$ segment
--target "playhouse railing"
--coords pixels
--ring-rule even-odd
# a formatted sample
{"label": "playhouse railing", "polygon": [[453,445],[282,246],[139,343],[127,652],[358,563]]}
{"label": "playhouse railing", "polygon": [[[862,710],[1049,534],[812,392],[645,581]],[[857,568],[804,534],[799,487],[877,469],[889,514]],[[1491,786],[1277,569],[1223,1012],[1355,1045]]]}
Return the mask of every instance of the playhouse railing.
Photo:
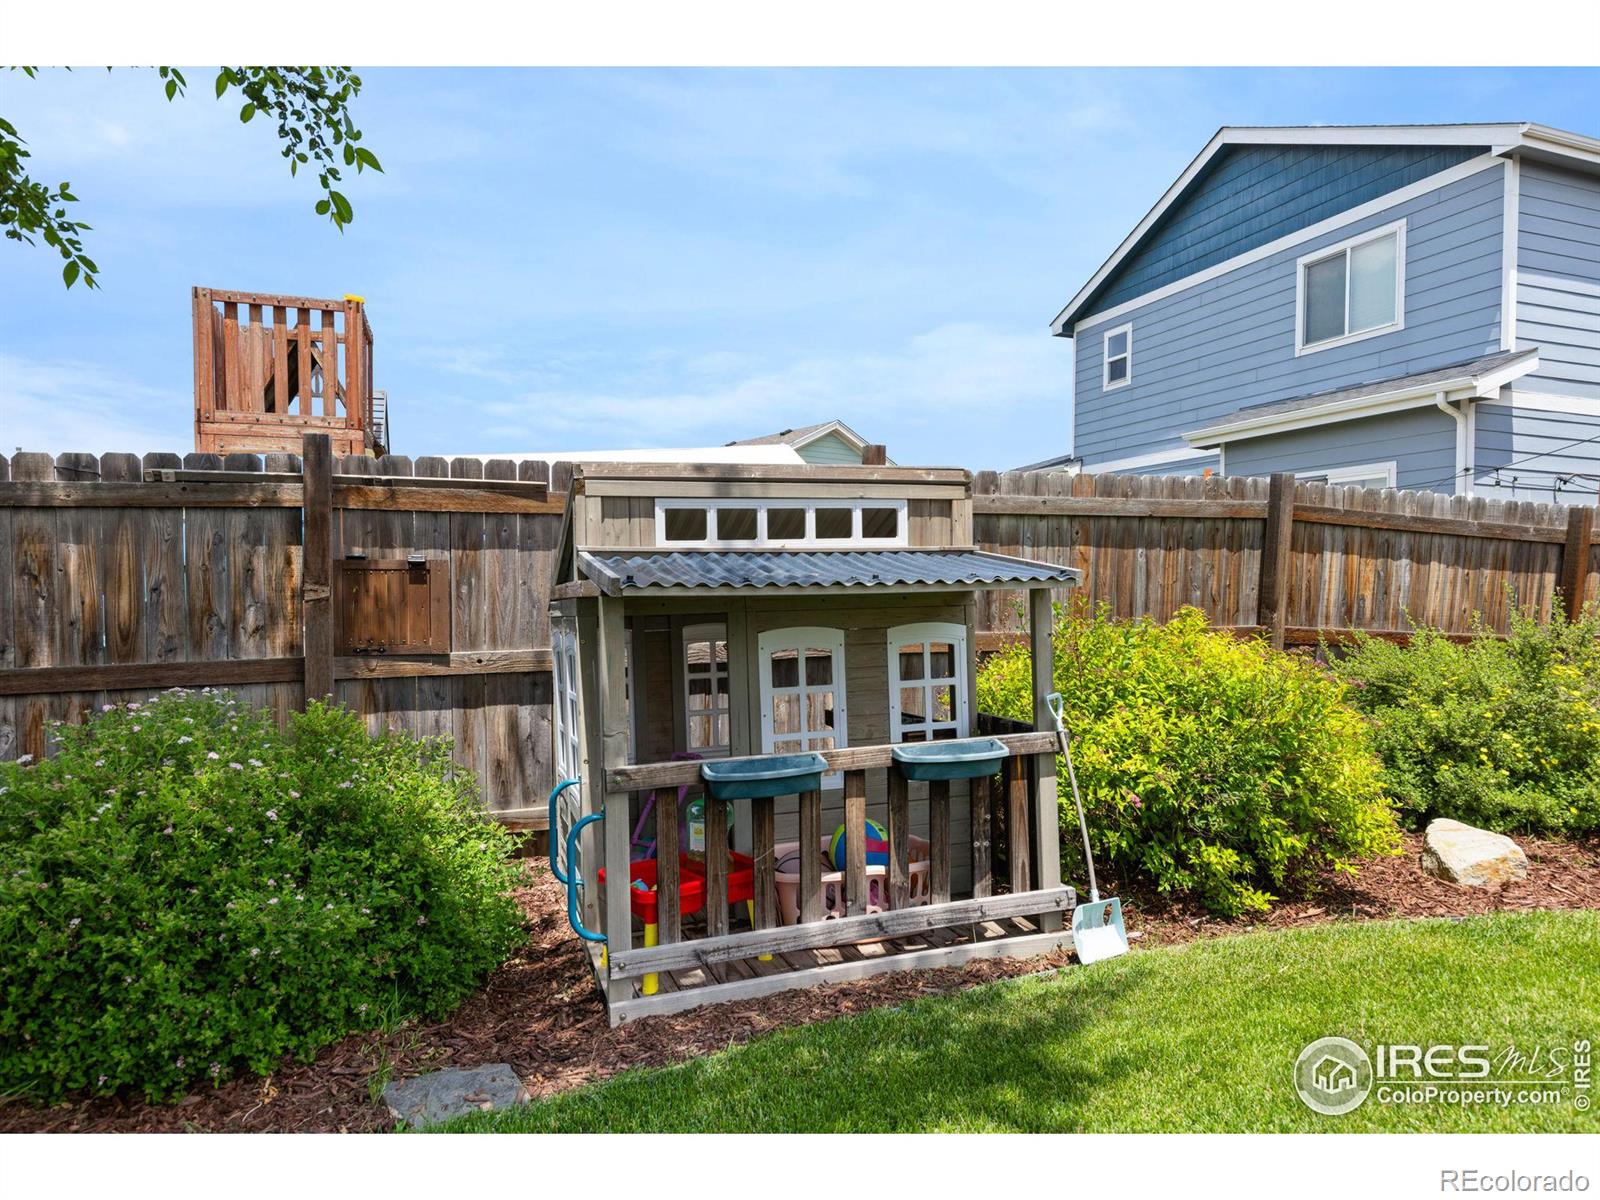
{"label": "playhouse railing", "polygon": [[[606,774],[608,805],[630,800],[636,812],[651,798],[656,810],[656,946],[634,947],[631,934],[626,895],[597,897],[595,917],[607,925],[609,979],[630,982],[658,972],[705,967],[724,962],[1020,917],[1032,918],[1043,931],[1060,930],[1062,913],[1071,909],[1074,893],[1060,883],[1054,772],[1056,744],[1053,734],[980,719],[980,731],[994,732],[1009,751],[999,777],[971,779],[971,897],[951,898],[951,801],[948,781],[928,783],[926,796],[913,797],[904,776],[893,766],[889,744],[824,751],[832,770],[842,772],[845,828],[861,828],[867,818],[868,772],[886,772],[889,908],[869,914],[865,848],[860,838],[849,840],[850,856],[844,867],[845,916],[825,914],[822,882],[823,794],[811,791],[797,796],[799,854],[798,923],[782,925],[776,907],[773,799],[750,801],[753,870],[751,929],[729,933],[728,856],[708,854],[705,866],[704,935],[688,937],[680,911],[679,819],[682,788],[690,799],[701,789],[698,762],[660,762],[616,767]],[[914,805],[926,805],[929,848],[927,903],[909,905],[911,828]],[[706,846],[727,845],[726,813],[722,803],[705,805]],[[607,858],[608,885],[628,880],[627,865]],[[621,937],[615,925],[630,927]]]}

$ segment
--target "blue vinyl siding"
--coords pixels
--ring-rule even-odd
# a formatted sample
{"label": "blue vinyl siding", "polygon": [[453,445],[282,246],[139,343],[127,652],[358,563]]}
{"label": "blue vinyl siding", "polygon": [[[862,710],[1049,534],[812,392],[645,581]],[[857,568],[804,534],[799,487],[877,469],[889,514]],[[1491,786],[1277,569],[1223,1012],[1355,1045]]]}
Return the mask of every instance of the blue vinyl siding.
{"label": "blue vinyl siding", "polygon": [[1219,151],[1204,176],[1193,184],[1189,195],[1173,206],[1088,302],[1094,311],[1109,308],[1418,181],[1484,152],[1480,147],[1235,146]]}
{"label": "blue vinyl siding", "polygon": [[1396,462],[1396,484],[1401,489],[1451,491],[1455,468],[1456,422],[1435,408],[1419,408],[1357,420],[1314,427],[1227,445],[1225,463],[1228,476],[1264,476],[1280,470],[1308,474],[1327,469]]}
{"label": "blue vinyl siding", "polygon": [[1521,169],[1517,285],[1517,346],[1537,346],[1540,351],[1540,370],[1516,384],[1518,391],[1554,393],[1600,399],[1600,178],[1528,161]]}
{"label": "blue vinyl siding", "polygon": [[[1567,503],[1595,503],[1597,490],[1596,475],[1600,475],[1600,399],[1596,400],[1594,413],[1553,412],[1486,402],[1478,404],[1475,420],[1476,446],[1474,464],[1474,493],[1495,498]],[[1575,475],[1588,475],[1589,479],[1571,479]]]}
{"label": "blue vinyl siding", "polygon": [[[1089,463],[1184,447],[1181,432],[1201,427],[1240,408],[1427,370],[1498,350],[1505,167],[1495,165],[1200,284],[1078,329],[1075,339],[1075,451]],[[1305,254],[1401,219],[1407,221],[1404,329],[1295,357],[1296,261]],[[1103,330],[1125,323],[1133,325],[1132,382],[1107,394],[1101,388]],[[1233,474],[1234,450],[1230,447],[1227,466]]]}

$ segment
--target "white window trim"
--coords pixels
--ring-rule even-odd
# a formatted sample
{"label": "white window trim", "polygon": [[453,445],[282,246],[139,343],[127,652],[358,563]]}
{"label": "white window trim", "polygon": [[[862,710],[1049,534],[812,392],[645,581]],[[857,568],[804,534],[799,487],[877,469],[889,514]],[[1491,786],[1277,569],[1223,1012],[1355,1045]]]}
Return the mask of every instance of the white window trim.
{"label": "white window trim", "polygon": [[[807,741],[813,732],[804,729],[804,692],[830,690],[834,693],[834,723],[832,735],[835,748],[842,749],[848,746],[848,722],[846,680],[845,639],[843,629],[822,627],[789,627],[765,631],[758,636],[758,663],[762,750],[770,755],[780,737],[773,730],[774,696],[771,680],[770,657],[774,651],[784,649],[829,648],[833,659],[833,682],[825,687],[807,688],[804,682],[804,662],[800,662],[798,690],[801,695],[802,731],[798,734],[783,734],[780,739]],[[828,790],[842,787],[843,772],[836,771],[823,775],[823,786]]]}
{"label": "white window trim", "polygon": [[1306,473],[1310,476],[1320,476],[1323,482],[1331,486],[1346,486],[1361,480],[1376,477],[1382,477],[1386,480],[1384,487],[1395,489],[1397,476],[1397,460],[1391,460],[1386,462],[1318,469]]}
{"label": "white window trim", "polygon": [[[888,498],[844,499],[804,499],[675,498],[656,500],[655,523],[656,546],[666,548],[711,548],[715,547],[779,549],[804,547],[833,548],[856,545],[890,548],[905,547],[909,542],[908,503],[905,499]],[[718,538],[717,513],[722,508],[753,508],[757,510],[757,537],[724,542]],[[702,509],[707,511],[706,537],[699,540],[668,540],[666,536],[666,515],[668,510]],[[798,539],[768,538],[767,513],[769,508],[806,508],[805,536]],[[848,509],[852,511],[851,534],[841,538],[818,538],[815,534],[816,511],[822,509]],[[862,510],[866,508],[892,509],[896,514],[896,534],[888,538],[863,538],[862,533]]]}
{"label": "white window trim", "polygon": [[[892,627],[887,635],[888,674],[890,702],[890,743],[903,742],[901,687],[919,688],[926,695],[934,683],[927,676],[928,653],[927,642],[948,642],[953,646],[954,680],[948,681],[955,690],[954,721],[936,722],[931,719],[931,705],[927,706],[928,717],[914,724],[920,729],[926,728],[931,734],[936,728],[953,727],[957,739],[969,736],[970,729],[967,699],[967,628],[962,624],[950,622],[925,622]],[[905,643],[923,643],[924,679],[901,682],[899,647]]]}
{"label": "white window trim", "polygon": [[[715,731],[717,716],[725,711],[729,721],[730,743],[707,748],[690,747],[689,723],[694,715],[690,707],[689,675],[686,651],[691,642],[722,642],[728,644],[727,624],[723,622],[704,622],[682,626],[677,651],[681,664],[682,686],[680,697],[685,745],[692,752],[707,758],[728,757],[731,753],[731,646],[729,650],[730,658],[718,666],[713,653],[710,663],[711,696],[714,702],[710,712]],[[727,710],[721,710],[715,703],[719,695],[715,685],[719,674],[729,682]]]}
{"label": "white window trim", "polygon": [[[1295,352],[1297,356],[1335,348],[1402,330],[1405,326],[1406,232],[1407,220],[1401,219],[1298,257],[1296,264]],[[1395,294],[1395,318],[1393,322],[1365,330],[1311,343],[1305,343],[1305,280],[1307,267],[1341,255],[1348,256],[1353,249],[1369,242],[1380,240],[1391,235],[1396,239]],[[1347,330],[1351,289],[1347,262],[1345,294],[1346,322]]]}
{"label": "white window trim", "polygon": [[[1133,324],[1128,322],[1105,331],[1102,340],[1102,391],[1117,390],[1130,384],[1133,377]],[[1112,382],[1109,376],[1109,368],[1112,357],[1109,353],[1109,340],[1118,333],[1126,334],[1127,342],[1126,353],[1114,357],[1126,359],[1127,368],[1122,380]]]}
{"label": "white window trim", "polygon": [[577,779],[581,771],[581,740],[577,729],[579,713],[575,630],[566,622],[559,622],[552,628],[553,690],[552,714],[557,772],[560,779]]}

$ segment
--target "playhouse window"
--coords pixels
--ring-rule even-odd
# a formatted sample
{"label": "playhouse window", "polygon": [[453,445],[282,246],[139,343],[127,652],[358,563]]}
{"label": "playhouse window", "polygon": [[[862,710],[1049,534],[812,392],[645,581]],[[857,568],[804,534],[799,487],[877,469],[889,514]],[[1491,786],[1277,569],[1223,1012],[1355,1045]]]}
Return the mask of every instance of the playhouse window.
{"label": "playhouse window", "polygon": [[553,688],[552,707],[557,775],[559,779],[576,779],[582,766],[578,728],[578,697],[576,636],[571,624],[563,622],[552,628]]}
{"label": "playhouse window", "polygon": [[908,539],[907,505],[905,500],[802,500],[761,503],[748,500],[660,500],[656,507],[657,544],[664,546],[825,547],[866,543],[884,546],[906,546]]}
{"label": "playhouse window", "polygon": [[966,737],[969,731],[966,692],[967,629],[962,624],[937,622],[906,625],[893,628],[888,632],[888,660],[890,687],[890,733],[893,742],[912,742]]}
{"label": "playhouse window", "polygon": [[730,752],[730,700],[728,650],[726,626],[720,622],[684,626],[681,632],[685,749],[703,757],[726,757]]}
{"label": "playhouse window", "polygon": [[[763,752],[785,753],[842,748],[848,744],[844,667],[844,636],[842,630],[810,627],[774,630],[761,634],[758,641]],[[839,787],[840,774],[836,771],[824,777],[825,786]]]}

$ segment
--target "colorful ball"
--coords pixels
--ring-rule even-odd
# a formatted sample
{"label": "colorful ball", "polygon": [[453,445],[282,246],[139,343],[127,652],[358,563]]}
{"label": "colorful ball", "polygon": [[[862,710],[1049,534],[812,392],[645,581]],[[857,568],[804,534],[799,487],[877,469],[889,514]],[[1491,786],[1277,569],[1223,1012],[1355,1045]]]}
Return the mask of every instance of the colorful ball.
{"label": "colorful ball", "polygon": [[800,855],[798,849],[789,852],[778,858],[775,864],[776,873],[797,876],[800,872]]}
{"label": "colorful ball", "polygon": [[[888,862],[888,840],[887,833],[883,826],[875,820],[868,818],[865,823],[866,866],[886,866]],[[829,851],[837,870],[845,870],[848,859],[846,832],[845,825],[841,823],[830,840]]]}

